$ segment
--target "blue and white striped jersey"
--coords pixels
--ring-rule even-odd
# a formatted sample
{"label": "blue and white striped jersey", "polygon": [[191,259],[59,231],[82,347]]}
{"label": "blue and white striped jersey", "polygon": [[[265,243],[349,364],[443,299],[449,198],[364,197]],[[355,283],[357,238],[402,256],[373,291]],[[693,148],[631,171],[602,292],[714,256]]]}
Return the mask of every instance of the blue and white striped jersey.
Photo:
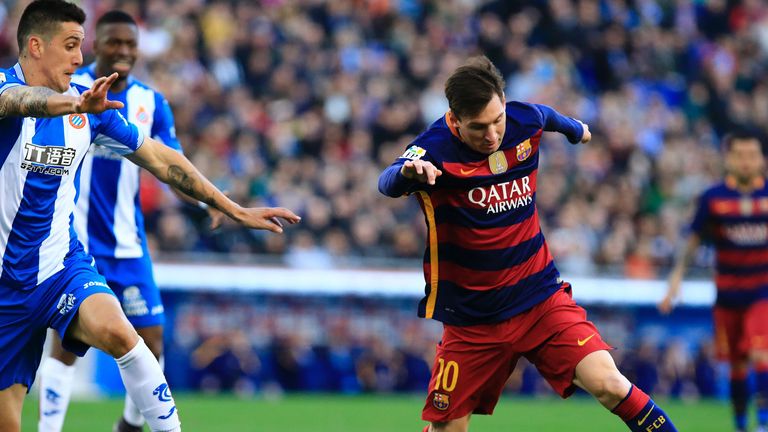
{"label": "blue and white striped jersey", "polygon": [[[77,202],[74,226],[80,239],[88,251],[96,257],[129,258],[142,257],[146,252],[146,245],[143,214],[140,207],[139,196],[140,168],[109,149],[93,146],[85,158],[80,179],[81,193]],[[109,92],[108,99],[123,102],[124,108],[120,109],[121,114],[146,135],[157,139],[177,151],[181,151],[181,147],[176,137],[172,112],[166,99],[159,93],[129,76],[126,89],[118,93]],[[90,88],[96,78],[95,63],[81,69],[73,78],[73,82]]]}
{"label": "blue and white striped jersey", "polygon": [[[0,286],[29,291],[66,266],[65,260],[81,248],[72,225],[73,213],[78,194],[81,163],[92,142],[122,155],[133,153],[143,144],[145,135],[135,126],[130,124],[117,110],[109,110],[101,114],[73,114],[51,118],[9,117],[0,119],[0,255],[2,259],[0,270]],[[0,69],[0,94],[13,87],[25,84],[21,66],[17,64],[11,69]],[[65,94],[78,96],[87,88],[73,84]]]}

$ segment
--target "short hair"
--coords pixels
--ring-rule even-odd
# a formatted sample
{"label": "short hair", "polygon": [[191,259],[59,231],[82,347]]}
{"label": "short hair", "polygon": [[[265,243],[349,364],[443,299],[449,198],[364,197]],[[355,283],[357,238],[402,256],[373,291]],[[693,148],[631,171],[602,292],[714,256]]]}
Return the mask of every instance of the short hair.
{"label": "short hair", "polygon": [[119,10],[110,10],[102,15],[97,21],[95,27],[97,29],[104,25],[111,24],[129,24],[137,26],[137,23],[133,17],[129,14],[123,11]]}
{"label": "short hair", "polygon": [[762,153],[765,154],[766,152],[760,133],[745,129],[728,132],[722,139],[722,148],[724,152],[730,151],[736,141],[744,141],[753,140],[757,142]]}
{"label": "short hair", "polygon": [[451,110],[457,118],[474,116],[480,113],[496,94],[503,101],[505,83],[501,74],[494,64],[485,56],[471,57],[464,65],[457,68],[446,81],[445,88],[445,94]]}
{"label": "short hair", "polygon": [[64,0],[35,0],[27,6],[21,16],[18,27],[17,34],[17,41],[20,53],[24,52],[28,38],[33,34],[37,34],[48,41],[59,28],[59,24],[65,22],[75,22],[81,25],[85,22],[86,14],[81,8],[74,4]]}

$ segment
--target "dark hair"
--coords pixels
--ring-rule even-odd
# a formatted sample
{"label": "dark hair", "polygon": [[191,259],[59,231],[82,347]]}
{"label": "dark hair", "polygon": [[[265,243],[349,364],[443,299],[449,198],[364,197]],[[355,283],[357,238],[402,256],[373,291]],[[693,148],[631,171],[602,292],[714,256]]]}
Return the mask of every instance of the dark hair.
{"label": "dark hair", "polygon": [[736,141],[743,141],[754,140],[758,143],[762,153],[765,154],[766,150],[764,147],[763,141],[760,134],[746,129],[736,130],[737,131],[730,132],[725,135],[722,140],[722,147],[724,152],[730,151]]}
{"label": "dark hair", "polygon": [[62,0],[35,0],[26,7],[20,19],[17,32],[17,39],[20,54],[25,51],[27,39],[33,34],[37,34],[46,39],[50,39],[59,28],[59,24],[65,22],[75,22],[81,25],[85,22],[86,16],[85,12],[75,4]]}
{"label": "dark hair", "polygon": [[137,26],[137,23],[131,15],[123,11],[119,10],[111,10],[102,15],[96,22],[96,29],[104,25],[109,24],[129,24]]}
{"label": "dark hair", "polygon": [[447,80],[445,86],[445,94],[452,112],[458,118],[475,116],[480,113],[491,100],[494,94],[503,100],[505,83],[499,71],[486,56],[471,57],[464,65],[457,68]]}

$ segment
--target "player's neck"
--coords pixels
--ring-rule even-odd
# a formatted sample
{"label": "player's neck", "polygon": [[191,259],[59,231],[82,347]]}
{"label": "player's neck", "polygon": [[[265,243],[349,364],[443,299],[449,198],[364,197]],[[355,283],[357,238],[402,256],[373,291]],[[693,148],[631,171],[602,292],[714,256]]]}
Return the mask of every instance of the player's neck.
{"label": "player's neck", "polygon": [[29,86],[38,86],[50,88],[55,90],[53,87],[49,86],[39,66],[35,62],[30,60],[26,57],[22,57],[18,59],[21,67],[23,75],[23,81]]}
{"label": "player's neck", "polygon": [[726,180],[729,185],[734,189],[741,193],[748,194],[753,192],[763,187],[764,183],[764,178],[760,176],[745,178],[739,178],[735,176],[729,176]]}

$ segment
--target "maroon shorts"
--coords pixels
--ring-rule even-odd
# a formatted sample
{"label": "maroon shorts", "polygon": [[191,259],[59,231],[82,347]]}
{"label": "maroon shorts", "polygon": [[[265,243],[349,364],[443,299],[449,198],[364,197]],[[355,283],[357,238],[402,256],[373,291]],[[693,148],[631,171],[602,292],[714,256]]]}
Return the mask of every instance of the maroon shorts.
{"label": "maroon shorts", "polygon": [[573,301],[569,284],[564,284],[562,289],[543,302],[529,310],[500,323],[458,327],[445,324],[442,341],[438,345],[428,395],[422,414],[424,420],[432,422],[443,422],[464,417],[469,414],[491,414],[507,381],[521,355],[528,359],[561,397],[566,398],[576,390],[573,381],[577,364],[587,355],[596,351],[612,349],[601,338],[595,326],[586,319],[586,311]]}
{"label": "maroon shorts", "polygon": [[722,360],[736,363],[748,360],[750,351],[757,350],[768,350],[768,300],[761,300],[749,306],[740,308],[725,308],[716,306],[713,311],[715,331],[715,345],[717,357]]}

